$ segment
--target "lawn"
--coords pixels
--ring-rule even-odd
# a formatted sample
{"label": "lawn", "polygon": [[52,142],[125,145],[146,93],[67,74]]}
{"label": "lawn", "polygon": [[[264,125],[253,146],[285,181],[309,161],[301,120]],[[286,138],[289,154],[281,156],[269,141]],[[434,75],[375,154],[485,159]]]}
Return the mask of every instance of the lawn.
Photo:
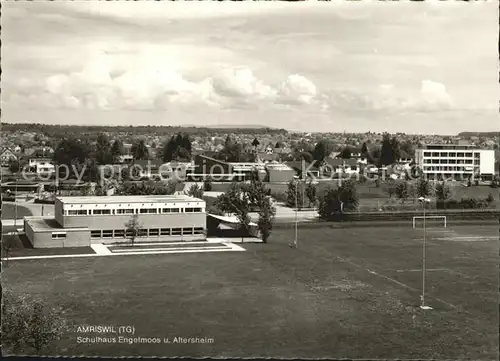
{"label": "lawn", "polygon": [[[287,244],[293,237],[293,229],[275,229],[269,244],[245,244],[246,252],[101,257],[10,262],[3,275],[4,286],[15,291],[38,295],[66,309],[66,317],[76,325],[128,325],[136,327],[135,337],[207,337],[215,339],[211,344],[132,344],[76,343],[78,336],[102,336],[107,335],[68,333],[49,353],[53,355],[121,356],[130,355],[185,356],[330,358],[497,359],[498,345],[498,258],[498,229],[494,226],[464,226],[446,229],[430,228],[427,235],[427,301],[434,309],[426,312],[418,308],[421,283],[422,230],[403,227],[333,229],[328,227],[299,229],[299,249],[288,248]],[[472,242],[478,235],[489,239]]]}

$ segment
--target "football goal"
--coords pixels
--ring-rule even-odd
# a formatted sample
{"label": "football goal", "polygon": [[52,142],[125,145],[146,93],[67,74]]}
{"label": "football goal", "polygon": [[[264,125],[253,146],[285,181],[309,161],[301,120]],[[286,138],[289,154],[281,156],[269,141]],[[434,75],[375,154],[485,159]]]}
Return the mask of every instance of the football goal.
{"label": "football goal", "polygon": [[[447,228],[447,221],[446,216],[438,216],[432,215],[434,216],[414,216],[413,219],[413,228],[416,228],[418,224],[419,227],[423,227],[424,220],[424,218],[426,223],[430,226],[434,226],[437,224],[441,225],[442,223],[444,226],[444,228]],[[440,221],[435,221],[438,220]]]}

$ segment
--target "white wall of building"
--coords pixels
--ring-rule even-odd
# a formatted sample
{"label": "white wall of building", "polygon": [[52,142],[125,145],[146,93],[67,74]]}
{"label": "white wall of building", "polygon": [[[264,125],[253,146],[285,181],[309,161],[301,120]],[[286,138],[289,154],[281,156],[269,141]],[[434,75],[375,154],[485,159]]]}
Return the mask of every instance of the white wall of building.
{"label": "white wall of building", "polygon": [[494,150],[477,150],[474,152],[479,152],[480,154],[480,174],[495,174],[495,157]]}

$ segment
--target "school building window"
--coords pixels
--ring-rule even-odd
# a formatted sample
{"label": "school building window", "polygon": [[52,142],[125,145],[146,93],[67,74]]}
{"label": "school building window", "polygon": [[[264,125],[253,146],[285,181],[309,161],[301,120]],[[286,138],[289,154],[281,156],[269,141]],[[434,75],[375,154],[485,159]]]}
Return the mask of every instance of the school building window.
{"label": "school building window", "polygon": [[157,209],[155,208],[152,208],[148,209],[140,209],[140,213],[143,214],[155,214],[157,213]]}
{"label": "school building window", "polygon": [[150,238],[152,236],[157,237],[155,236],[159,236],[159,229],[149,229],[149,234]]}
{"label": "school building window", "polygon": [[116,212],[118,214],[134,214],[134,209],[117,209]]}
{"label": "school building window", "polygon": [[175,235],[181,235],[182,229],[183,228],[173,228],[172,231],[172,233],[170,234]]}
{"label": "school building window", "polygon": [[69,210],[68,213],[68,215],[87,215],[88,213],[88,211],[86,210]]}
{"label": "school building window", "polygon": [[204,232],[204,228],[200,227],[195,227],[193,231],[194,234],[203,234]]}
{"label": "school building window", "polygon": [[96,215],[109,215],[111,214],[111,210],[107,209],[101,209],[103,210],[98,209],[94,209],[96,210],[93,210],[93,214]]}
{"label": "school building window", "polygon": [[183,228],[182,233],[183,231],[183,235],[192,235],[193,233],[193,228]]}
{"label": "school building window", "polygon": [[202,208],[185,208],[185,213],[201,212],[202,210]]}
{"label": "school building window", "polygon": [[113,236],[113,230],[103,230],[102,234],[102,238],[112,238]]}
{"label": "school building window", "polygon": [[180,213],[180,212],[179,208],[163,208],[162,211],[162,213]]}
{"label": "school building window", "polygon": [[91,233],[91,238],[101,238],[101,230],[92,230]]}
{"label": "school building window", "polygon": [[52,234],[52,239],[62,239],[66,238],[66,233],[63,233],[55,232],[53,233]]}
{"label": "school building window", "polygon": [[115,230],[114,233],[114,237],[117,238],[121,238],[125,237],[125,230]]}
{"label": "school building window", "polygon": [[168,228],[162,228],[160,231],[160,235],[164,236],[168,235],[168,237],[171,233],[170,234],[170,229]]}

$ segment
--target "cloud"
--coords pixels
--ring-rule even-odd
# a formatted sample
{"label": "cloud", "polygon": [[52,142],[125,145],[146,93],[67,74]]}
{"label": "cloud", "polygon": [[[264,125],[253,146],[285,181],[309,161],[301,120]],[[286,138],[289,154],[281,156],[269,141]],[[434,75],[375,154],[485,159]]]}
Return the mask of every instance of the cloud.
{"label": "cloud", "polygon": [[446,109],[450,108],[453,104],[451,96],[448,93],[444,84],[436,82],[429,80],[423,80],[421,84],[421,88],[420,93],[421,93],[420,104],[423,108],[434,109]]}
{"label": "cloud", "polygon": [[285,81],[281,85],[279,91],[279,102],[287,104],[311,104],[315,99],[318,94],[316,86],[308,79],[300,75],[295,74],[293,75],[289,75]]}
{"label": "cloud", "polygon": [[435,81],[427,80],[422,80],[419,87],[414,85],[405,87],[396,86],[392,84],[382,84],[375,88],[363,89],[362,91],[357,89],[337,89],[331,92],[328,103],[330,108],[335,108],[341,110],[355,112],[405,113],[410,112],[436,112],[450,110],[454,108],[454,103],[444,84]]}
{"label": "cloud", "polygon": [[[316,86],[306,77],[296,74],[290,75],[280,83],[272,85],[257,77],[249,67],[226,67],[204,78],[190,79],[186,70],[180,70],[175,61],[165,59],[161,62],[142,58],[140,62],[118,62],[119,58],[101,51],[89,59],[81,69],[65,74],[55,74],[41,79],[24,78],[18,79],[8,93],[17,95],[11,99],[40,107],[97,109],[110,110],[158,110],[195,105],[202,105],[227,109],[278,107],[284,104],[291,106],[314,105],[318,94]],[[28,94],[38,94],[40,98],[33,98]],[[123,64],[130,64],[127,69]]]}

